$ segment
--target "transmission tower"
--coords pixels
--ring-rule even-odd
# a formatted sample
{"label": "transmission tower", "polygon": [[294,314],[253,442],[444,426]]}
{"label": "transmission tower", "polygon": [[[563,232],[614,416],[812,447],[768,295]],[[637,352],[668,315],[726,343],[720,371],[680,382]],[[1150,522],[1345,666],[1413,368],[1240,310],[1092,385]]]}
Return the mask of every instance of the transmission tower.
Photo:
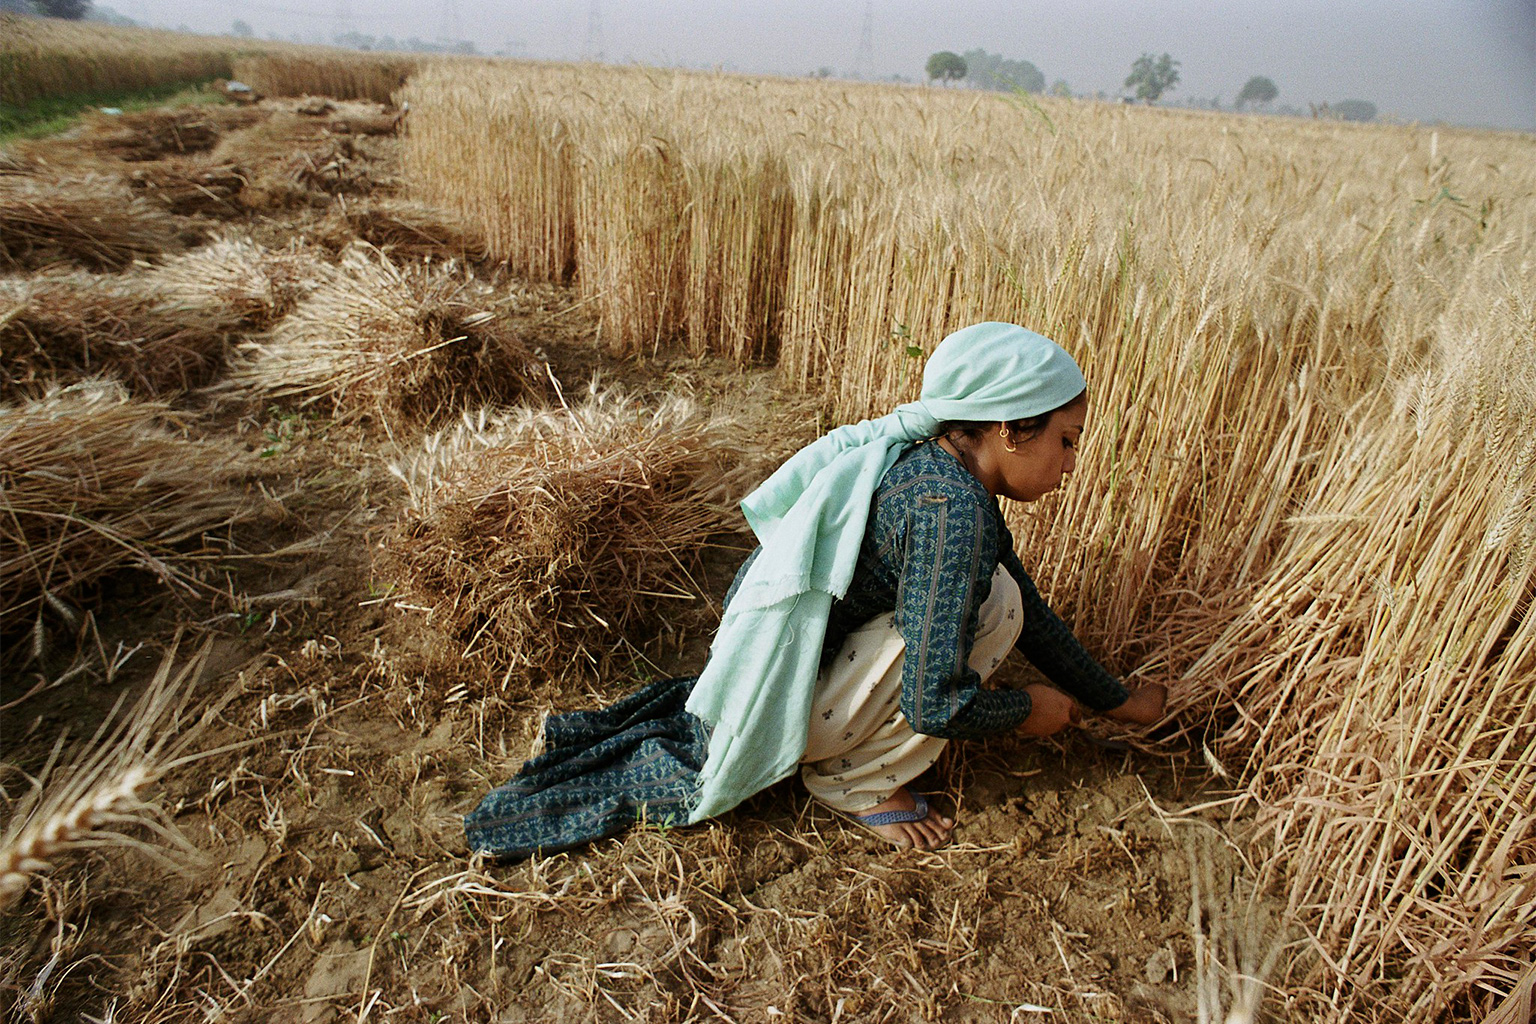
{"label": "transmission tower", "polygon": [[591,0],[587,31],[586,42],[582,59],[597,61],[603,60],[604,56],[603,36],[600,0]]}
{"label": "transmission tower", "polygon": [[853,70],[853,78],[861,80],[870,77],[873,72],[873,47],[872,43],[873,25],[873,0],[868,0],[862,20],[860,39]]}
{"label": "transmission tower", "polygon": [[462,30],[459,16],[457,0],[443,0],[442,17],[442,32],[445,39],[450,42],[459,42],[462,37]]}

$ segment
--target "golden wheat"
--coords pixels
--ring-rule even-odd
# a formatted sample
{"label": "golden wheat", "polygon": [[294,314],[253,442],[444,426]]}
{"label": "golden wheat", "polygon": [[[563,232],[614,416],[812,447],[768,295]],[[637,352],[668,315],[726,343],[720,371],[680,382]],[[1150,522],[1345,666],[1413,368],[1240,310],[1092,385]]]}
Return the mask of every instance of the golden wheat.
{"label": "golden wheat", "polygon": [[1212,726],[1220,759],[1240,765],[1269,830],[1269,854],[1286,865],[1289,907],[1328,955],[1315,966],[1287,965],[1283,984],[1320,991],[1319,1014],[1427,1017],[1515,985],[1536,934],[1529,876],[1536,859],[1536,719],[1529,686],[1536,673],[1532,507],[1536,389],[1528,370],[1536,279],[1536,144],[1527,136],[1193,113],[967,93],[587,67],[424,67],[401,93],[410,103],[405,155],[411,189],[483,227],[493,254],[533,277],[574,279],[615,351],[643,354],[676,342],[746,360],[776,356],[786,380],[817,391],[838,420],[879,413],[916,394],[923,357],[947,331],[979,319],[1012,319],[1058,338],[1085,366],[1093,411],[1077,478],[1063,496],[1009,513],[1028,565],[1080,633],[1114,668],[1175,680],[1174,706],[1191,732]]}
{"label": "golden wheat", "polygon": [[547,373],[510,323],[507,300],[451,264],[398,264],[376,249],[360,244],[345,253],[338,268],[266,334],[247,341],[231,379],[238,386],[274,396],[300,396],[304,402],[325,402],[341,417],[382,416],[433,426],[453,421],[464,408],[491,402],[510,402],[542,390]]}
{"label": "golden wheat", "polygon": [[742,452],[730,436],[730,423],[678,397],[650,409],[613,391],[595,391],[571,408],[469,413],[455,426],[428,438],[421,449],[390,467],[409,489],[411,510],[387,542],[386,570],[415,604],[430,607],[429,623],[458,642],[465,658],[488,660],[504,673],[503,684],[537,679],[546,688],[555,680],[625,666],[630,660],[618,640],[636,641],[670,603],[698,595],[694,577],[702,544],[733,520],[738,476],[727,473]]}
{"label": "golden wheat", "polygon": [[20,106],[40,98],[85,93],[141,90],[168,84],[203,81],[230,76],[230,54],[238,49],[258,49],[275,45],[198,36],[171,32],[2,14],[0,26],[0,102]]}
{"label": "golden wheat", "polygon": [[395,54],[364,54],[306,48],[308,52],[267,53],[238,57],[233,60],[233,76],[261,94],[275,96],[325,96],[345,100],[368,100],[387,104],[421,63],[421,58]]}

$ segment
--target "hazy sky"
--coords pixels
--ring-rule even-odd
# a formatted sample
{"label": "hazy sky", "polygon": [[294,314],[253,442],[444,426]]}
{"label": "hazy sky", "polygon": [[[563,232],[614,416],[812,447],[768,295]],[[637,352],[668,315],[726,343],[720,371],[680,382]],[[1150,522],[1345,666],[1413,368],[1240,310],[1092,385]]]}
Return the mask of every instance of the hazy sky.
{"label": "hazy sky", "polygon": [[949,0],[941,3],[910,0],[465,0],[105,0],[107,5],[143,23],[222,33],[240,16],[260,34],[331,36],[342,24],[366,34],[444,38],[453,24],[483,52],[508,49],[533,58],[576,59],[586,51],[594,8],[606,60],[798,74],[826,66],[841,74],[855,69],[866,11],[872,11],[870,69],[876,78],[898,73],[920,80],[926,56],[937,49],[981,49],[1034,62],[1050,81],[1065,79],[1075,93],[1119,93],[1131,63],[1142,51],[1168,52],[1182,62],[1182,80],[1170,99],[1219,97],[1228,106],[1249,75],[1266,74],[1280,87],[1279,105],[1364,98],[1397,118],[1536,130],[1536,0]]}

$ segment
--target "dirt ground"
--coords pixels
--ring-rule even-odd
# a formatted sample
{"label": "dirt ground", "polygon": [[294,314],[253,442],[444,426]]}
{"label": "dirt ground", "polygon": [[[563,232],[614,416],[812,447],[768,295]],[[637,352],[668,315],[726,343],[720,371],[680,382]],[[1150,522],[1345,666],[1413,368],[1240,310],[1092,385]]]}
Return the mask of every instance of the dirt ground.
{"label": "dirt ground", "polygon": [[[116,843],[73,854],[33,884],[0,925],[0,1007],[11,1021],[451,1022],[596,1021],[1180,1021],[1196,1016],[1200,985],[1226,980],[1201,964],[1205,942],[1222,943],[1228,965],[1273,949],[1282,939],[1262,904],[1249,904],[1241,856],[1225,837],[1243,821],[1196,753],[1131,746],[1100,730],[1073,731],[1058,743],[1009,738],[955,745],[919,785],[960,819],[953,845],[931,854],[897,850],[811,803],[798,782],[781,783],[715,823],[684,829],[643,828],[585,850],[509,866],[468,858],[460,818],[524,760],[545,712],[597,706],[656,676],[697,669],[729,575],[749,546],[745,534],[723,535],[702,561],[695,601],[677,604],[631,675],[505,688],[492,667],[446,656],[420,615],[379,577],[374,560],[405,499],[386,465],[402,442],[372,421],[341,423],[296,406],[221,396],[188,396],[198,431],[264,454],[260,483],[285,509],[250,544],[272,555],[242,563],[219,599],[173,599],[148,576],[114,577],[96,597],[102,651],[144,646],[113,673],[97,661],[65,683],[27,694],[80,662],[66,643],[0,683],[5,762],[36,772],[61,732],[86,736],[119,697],[144,683],[181,628],[177,659],[205,652],[194,698],[231,697],[197,746],[223,750],[168,773],[154,799],[191,849],[154,857]],[[742,369],[676,355],[620,362],[602,352],[573,292],[544,286],[518,311],[520,329],[571,391],[598,374],[642,396],[688,391],[779,451],[818,432],[815,408],[776,389],[772,369]],[[240,231],[271,246],[335,236],[338,204],[399,189],[394,136],[337,132],[334,118],[389,120],[371,107],[300,118],[294,101],[266,101],[262,108],[336,153],[338,164],[295,186],[267,182],[260,202],[184,214],[188,232]],[[94,164],[130,176],[188,155],[149,145],[122,156],[91,149]],[[30,146],[23,160],[80,161],[89,131]],[[1013,666],[1001,685],[1020,685],[1029,670]],[[480,266],[485,281],[507,283],[494,267]]]}

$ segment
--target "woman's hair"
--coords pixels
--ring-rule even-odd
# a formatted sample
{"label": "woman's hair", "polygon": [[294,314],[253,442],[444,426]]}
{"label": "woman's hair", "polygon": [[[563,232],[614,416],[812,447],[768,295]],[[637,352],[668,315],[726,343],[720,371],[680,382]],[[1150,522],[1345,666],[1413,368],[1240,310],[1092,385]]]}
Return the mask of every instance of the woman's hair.
{"label": "woman's hair", "polygon": [[[1085,402],[1087,393],[1085,389],[1070,401],[1047,412],[1034,416],[1005,423],[1009,443],[1015,444],[1030,440],[1042,432],[1053,415],[1062,410],[1074,407]],[[966,421],[942,421],[936,431],[935,437],[947,437],[958,444],[961,437],[969,444],[977,441],[986,433],[993,431],[997,426],[996,422]]]}

